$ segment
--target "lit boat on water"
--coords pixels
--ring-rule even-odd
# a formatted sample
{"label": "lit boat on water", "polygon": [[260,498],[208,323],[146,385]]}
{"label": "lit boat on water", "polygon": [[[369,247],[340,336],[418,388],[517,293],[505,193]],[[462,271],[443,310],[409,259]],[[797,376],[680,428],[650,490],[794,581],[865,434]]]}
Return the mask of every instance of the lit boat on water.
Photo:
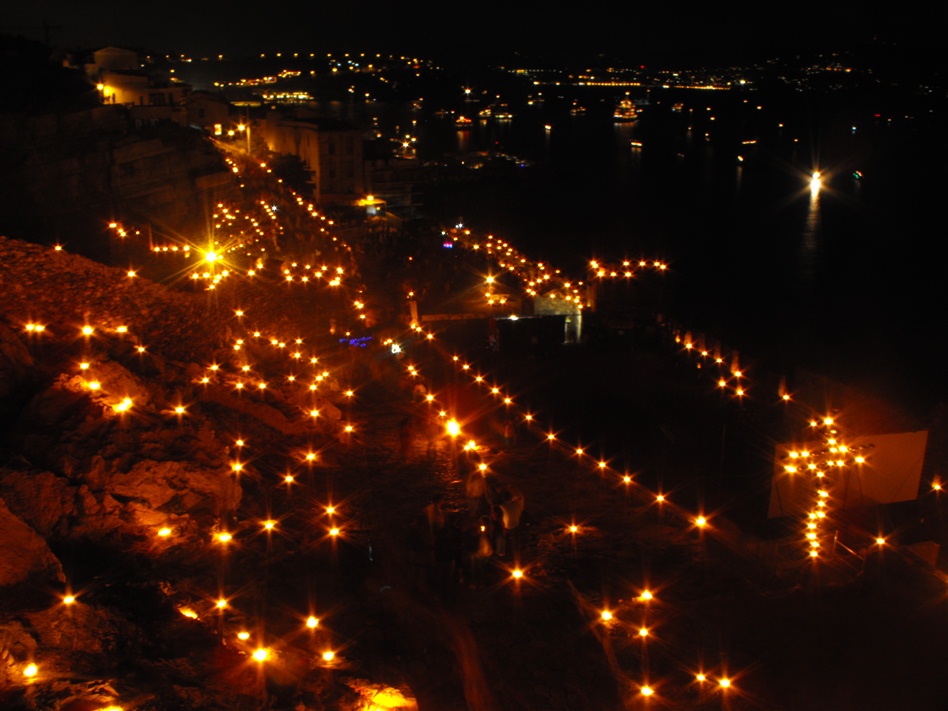
{"label": "lit boat on water", "polygon": [[513,115],[506,104],[494,104],[483,109],[479,113],[480,118],[492,118],[498,121],[509,121],[513,119]]}
{"label": "lit boat on water", "polygon": [[631,99],[621,99],[618,103],[614,111],[613,117],[616,122],[630,122],[635,121],[639,118],[638,110]]}

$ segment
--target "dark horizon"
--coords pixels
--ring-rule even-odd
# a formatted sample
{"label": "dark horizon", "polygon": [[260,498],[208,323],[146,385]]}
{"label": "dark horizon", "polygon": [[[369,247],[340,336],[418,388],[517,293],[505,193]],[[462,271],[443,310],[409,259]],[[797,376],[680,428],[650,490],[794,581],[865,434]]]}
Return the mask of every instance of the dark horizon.
{"label": "dark horizon", "polygon": [[316,5],[295,0],[277,5],[271,18],[249,3],[228,4],[226,13],[201,4],[167,0],[160,11],[144,12],[142,8],[109,0],[97,0],[79,5],[61,0],[43,0],[39,3],[5,8],[0,19],[0,33],[48,41],[53,47],[82,48],[116,45],[200,56],[250,57],[271,52],[381,52],[456,60],[593,62],[597,57],[637,64],[722,64],[796,53],[843,51],[893,45],[929,61],[941,61],[939,34],[947,16],[943,9],[900,7],[898,11],[849,5],[789,6],[774,19],[772,6],[766,14],[751,4],[715,8],[705,14],[682,12],[678,6],[664,5],[614,7],[612,3],[585,4],[583,12],[561,13],[539,3],[477,3],[448,7],[428,0],[405,6],[388,3]]}

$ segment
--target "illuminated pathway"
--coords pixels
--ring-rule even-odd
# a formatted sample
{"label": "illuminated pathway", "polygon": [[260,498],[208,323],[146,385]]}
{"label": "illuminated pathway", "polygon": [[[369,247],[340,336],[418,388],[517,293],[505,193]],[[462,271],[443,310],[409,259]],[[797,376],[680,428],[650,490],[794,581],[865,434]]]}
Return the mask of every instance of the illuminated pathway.
{"label": "illuminated pathway", "polygon": [[[23,311],[12,314],[39,359],[48,340],[72,342],[63,375],[68,386],[100,406],[103,423],[120,423],[132,440],[157,423],[184,435],[205,418],[213,421],[227,456],[217,474],[223,488],[240,487],[245,501],[209,523],[174,518],[138,523],[158,559],[211,567],[216,574],[200,593],[184,584],[168,593],[183,617],[199,620],[223,640],[235,668],[276,675],[302,656],[307,673],[384,675],[385,666],[398,668],[428,708],[564,709],[662,705],[678,708],[772,708],[790,687],[803,687],[794,698],[815,709],[809,695],[831,683],[832,664],[813,670],[792,658],[810,647],[802,630],[817,613],[788,586],[732,555],[726,521],[697,507],[682,508],[671,492],[642,485],[634,460],[628,470],[585,445],[559,436],[558,413],[533,412],[518,396],[518,383],[496,382],[497,373],[441,345],[437,334],[417,326],[384,343],[347,351],[338,347],[338,336],[360,337],[373,294],[352,276],[350,250],[342,246],[339,261],[285,263],[279,275],[267,270],[260,233],[247,244],[247,233],[232,233],[233,245],[183,245],[167,257],[189,260],[191,279],[219,298],[216,313],[228,340],[193,357],[197,370],[178,391],[156,396],[115,390],[108,352],[130,346],[143,370],[162,339],[159,329],[111,314],[104,318]],[[521,532],[522,558],[493,559],[480,589],[458,588],[453,600],[411,594],[405,564],[405,529],[433,492],[447,494],[449,511],[463,509],[456,458],[471,439],[478,448],[492,442],[495,451],[482,454],[489,475],[523,490],[528,504]],[[812,427],[824,439],[819,451],[795,450],[787,455],[814,479],[813,506],[803,522],[796,551],[815,572],[831,529],[832,498],[819,482],[836,470],[864,463],[823,412]],[[682,357],[713,379],[723,392],[739,400],[753,391],[749,376],[734,359],[681,332],[677,337]],[[550,276],[505,245],[499,267],[523,279],[524,288],[581,306],[581,284]],[[331,304],[340,331],[330,339],[276,308],[301,293]],[[398,424],[408,411],[433,414],[432,453],[418,433],[404,457],[398,443]],[[518,421],[519,444],[501,452],[482,422],[501,413]],[[133,301],[137,272],[132,268],[102,276]],[[660,375],[653,363],[630,363],[625,385]],[[423,377],[433,386],[429,400],[410,404],[411,385]],[[360,379],[359,360],[383,360],[381,376]],[[816,617],[828,627],[813,633],[826,643],[841,633],[840,623]],[[883,610],[878,623],[889,641],[897,631],[896,617]],[[261,204],[247,225],[274,219],[272,205]],[[222,204],[218,230],[244,219]],[[40,649],[28,677],[40,682],[47,671]],[[851,616],[869,611],[871,594],[864,601],[845,599]],[[874,645],[852,655],[871,669]],[[786,652],[773,652],[767,638],[785,640]],[[833,708],[846,691],[836,688],[826,708]],[[882,534],[876,553],[889,556],[889,545]],[[261,294],[255,303],[244,304],[238,294]],[[321,231],[326,219],[310,215]],[[391,352],[400,342],[402,360]]]}

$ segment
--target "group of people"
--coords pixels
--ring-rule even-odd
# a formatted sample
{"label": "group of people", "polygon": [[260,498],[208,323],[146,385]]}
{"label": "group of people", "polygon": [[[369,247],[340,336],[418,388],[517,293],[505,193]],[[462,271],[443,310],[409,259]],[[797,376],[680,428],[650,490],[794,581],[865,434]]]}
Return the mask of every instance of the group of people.
{"label": "group of people", "polygon": [[499,483],[494,478],[475,466],[463,478],[467,511],[449,512],[444,511],[445,496],[436,493],[409,527],[407,545],[413,587],[417,590],[432,591],[445,598],[451,597],[458,582],[476,588],[484,584],[486,564],[493,557],[517,559],[521,550],[520,525],[525,503],[523,493],[511,485]]}

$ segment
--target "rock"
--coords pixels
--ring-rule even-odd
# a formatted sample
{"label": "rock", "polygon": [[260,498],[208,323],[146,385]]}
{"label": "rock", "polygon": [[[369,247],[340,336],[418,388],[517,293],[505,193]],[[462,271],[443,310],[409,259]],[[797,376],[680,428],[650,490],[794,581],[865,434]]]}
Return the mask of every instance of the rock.
{"label": "rock", "polygon": [[15,392],[23,381],[34,364],[32,356],[27,348],[14,331],[0,322],[0,414],[5,414],[5,407],[1,404],[9,402],[11,394]]}
{"label": "rock", "polygon": [[28,662],[33,660],[38,645],[36,640],[19,620],[4,620],[4,624],[0,626],[0,689],[8,689],[15,685],[23,682],[23,669]]}
{"label": "rock", "polygon": [[144,529],[164,525],[181,514],[218,516],[236,509],[243,494],[240,485],[228,472],[204,468],[190,462],[141,460],[136,462],[125,472],[95,466],[81,484],[46,471],[0,470],[0,493],[9,503],[10,511],[47,538],[86,537],[96,539],[117,531],[137,535]]}
{"label": "rock", "polygon": [[0,471],[0,493],[14,513],[45,538],[63,534],[68,528],[68,522],[76,513],[76,488],[66,479],[47,471],[41,472],[30,472],[14,470]]}
{"label": "rock", "polygon": [[85,655],[101,654],[113,651],[120,646],[122,636],[132,634],[132,626],[113,609],[84,603],[81,598],[69,606],[59,603],[45,609],[24,613],[24,618],[28,621],[40,647],[47,654],[61,652],[80,652]]}
{"label": "rock", "polygon": [[309,421],[291,421],[277,408],[263,403],[254,401],[249,397],[242,397],[234,396],[229,388],[222,386],[209,386],[204,395],[204,400],[216,403],[243,415],[252,417],[280,433],[287,435],[301,435],[306,434],[313,428]]}
{"label": "rock", "polygon": [[212,512],[216,515],[235,510],[240,501],[242,491],[238,482],[228,472],[205,469],[188,462],[143,460],[136,463],[128,473],[116,473],[111,476],[106,486],[107,492],[119,500],[127,500],[137,505],[130,509],[141,526],[155,525],[154,516],[145,512],[162,509],[162,516],[167,519],[166,513],[197,512],[201,511]]}
{"label": "rock", "polygon": [[92,393],[92,399],[108,410],[125,398],[131,398],[136,408],[148,407],[151,402],[151,396],[146,386],[133,374],[117,362],[108,361],[91,362],[89,369],[77,375],[64,374],[58,381],[62,386],[75,393],[89,393],[89,383],[95,381],[99,383],[99,388]]}
{"label": "rock", "polygon": [[0,498],[0,531],[4,532],[3,539],[4,555],[0,557],[0,587],[11,586],[37,579],[55,580],[61,582],[65,580],[61,564],[51,551],[44,540],[25,522],[10,511],[4,500]]}
{"label": "rock", "polygon": [[80,391],[77,385],[67,383],[69,378],[64,376],[62,382],[58,382],[37,395],[30,401],[25,410],[21,415],[21,421],[30,428],[36,430],[50,430],[61,429],[63,423],[83,414],[90,408],[89,390]]}

